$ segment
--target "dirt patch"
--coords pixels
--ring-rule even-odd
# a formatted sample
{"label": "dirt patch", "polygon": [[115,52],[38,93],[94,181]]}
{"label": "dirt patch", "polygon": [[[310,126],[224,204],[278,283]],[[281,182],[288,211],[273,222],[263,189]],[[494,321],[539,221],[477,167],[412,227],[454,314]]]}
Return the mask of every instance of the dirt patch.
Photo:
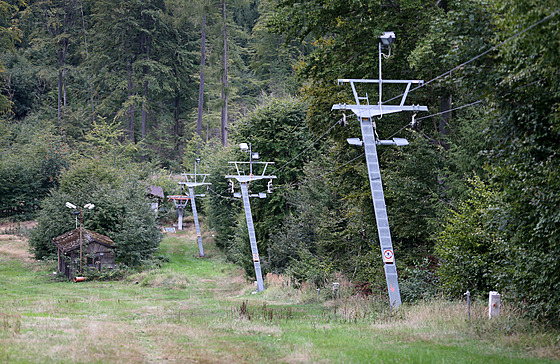
{"label": "dirt patch", "polygon": [[0,224],[0,253],[14,259],[30,262],[34,260],[29,251],[28,239],[24,236],[18,234],[31,230],[37,226],[37,221],[11,222],[2,221]]}
{"label": "dirt patch", "polygon": [[29,220],[31,221],[16,222],[12,222],[0,221],[0,234],[4,234],[5,232],[9,232],[21,230],[30,230],[36,227],[37,225],[37,221],[33,220]]}
{"label": "dirt patch", "polygon": [[27,240],[21,237],[14,235],[10,235],[0,234],[0,254],[6,255],[14,259],[23,260],[21,261],[29,262],[33,261],[33,257],[29,254],[29,246]]}

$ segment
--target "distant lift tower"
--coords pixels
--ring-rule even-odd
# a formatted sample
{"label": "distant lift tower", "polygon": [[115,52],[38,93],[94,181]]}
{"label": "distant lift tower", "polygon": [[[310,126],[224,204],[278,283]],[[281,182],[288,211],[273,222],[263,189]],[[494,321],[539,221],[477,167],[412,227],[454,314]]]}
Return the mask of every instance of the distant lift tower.
{"label": "distant lift tower", "polygon": [[[253,197],[266,198],[267,194],[272,192],[272,180],[277,178],[273,175],[266,175],[266,170],[269,164],[275,164],[272,162],[254,162],[253,159],[259,159],[258,153],[252,151],[250,143],[240,143],[241,150],[249,152],[250,162],[240,162],[236,161],[228,163],[235,165],[237,173],[236,175],[225,175],[230,181],[231,192],[234,192],[234,197],[243,199],[244,208],[248,230],[252,255],[257,283],[257,292],[264,291],[264,286],[261,269],[260,260],[256,239],[249,197]],[[250,182],[269,178],[267,193],[262,192],[254,194],[249,194],[248,186]],[[265,165],[260,175],[254,175],[253,164]],[[235,193],[233,179],[235,179],[239,182],[241,189],[241,193]],[[244,163],[249,165],[249,174],[247,175],[243,167]]]}
{"label": "distant lift tower", "polygon": [[201,232],[197,212],[196,206],[195,197],[203,197],[206,195],[202,194],[195,195],[194,188],[198,186],[211,185],[211,183],[205,181],[209,174],[197,174],[197,165],[200,161],[200,159],[196,157],[194,168],[194,174],[182,174],[186,178],[186,182],[179,182],[182,189],[186,186],[188,189],[188,195],[191,202],[193,217],[194,222],[196,231],[198,244],[199,248],[199,256],[201,257],[205,256],[203,247],[202,243]]}
{"label": "distant lift tower", "polygon": [[[386,207],[382,185],[376,145],[394,145],[399,146],[408,145],[408,140],[401,138],[395,138],[391,140],[379,140],[376,129],[376,125],[373,121],[374,116],[380,118],[385,114],[407,111],[428,111],[427,107],[416,105],[408,106],[404,105],[408,93],[412,84],[423,84],[422,80],[382,80],[381,73],[381,65],[382,47],[389,47],[395,36],[393,32],[385,32],[379,39],[379,80],[355,79],[339,79],[338,83],[350,83],[356,103],[355,105],[337,104],[333,105],[332,110],[351,110],[357,117],[360,123],[363,141],[357,138],[349,138],[348,143],[352,145],[364,146],[374,208],[388,290],[391,308],[396,308],[401,305],[401,301],[394,255]],[[386,105],[382,103],[382,83],[406,84],[407,86],[399,105]],[[377,105],[370,105],[367,94],[363,97],[359,96],[356,87],[357,83],[379,83],[379,101]],[[364,100],[367,104],[360,104]]]}
{"label": "distant lift tower", "polygon": [[183,224],[184,209],[186,206],[190,197],[187,195],[182,194],[180,195],[169,195],[167,199],[173,201],[177,210],[178,220],[178,230],[183,230],[182,224]]}

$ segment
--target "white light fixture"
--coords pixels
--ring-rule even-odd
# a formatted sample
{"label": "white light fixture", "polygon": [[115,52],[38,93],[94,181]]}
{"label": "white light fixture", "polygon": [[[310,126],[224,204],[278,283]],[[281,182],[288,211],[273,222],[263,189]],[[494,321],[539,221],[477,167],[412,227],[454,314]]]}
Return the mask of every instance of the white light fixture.
{"label": "white light fixture", "polygon": [[67,202],[66,201],[65,206],[72,209],[77,209],[77,206],[74,205],[69,202]]}
{"label": "white light fixture", "polygon": [[404,146],[409,145],[409,143],[407,139],[403,138],[393,138],[393,142],[394,141],[396,146]]}
{"label": "white light fixture", "polygon": [[92,210],[90,209],[92,209],[96,206],[95,205],[91,203],[89,203],[85,205],[84,208]]}
{"label": "white light fixture", "polygon": [[246,151],[249,150],[249,147],[247,143],[240,143],[239,146],[242,151]]}
{"label": "white light fixture", "polygon": [[395,33],[391,31],[392,32],[384,32],[379,38],[381,42],[384,47],[390,47],[392,43],[396,38]]}
{"label": "white light fixture", "polygon": [[347,140],[348,144],[352,145],[361,146],[363,145],[363,142],[358,138],[348,138]]}

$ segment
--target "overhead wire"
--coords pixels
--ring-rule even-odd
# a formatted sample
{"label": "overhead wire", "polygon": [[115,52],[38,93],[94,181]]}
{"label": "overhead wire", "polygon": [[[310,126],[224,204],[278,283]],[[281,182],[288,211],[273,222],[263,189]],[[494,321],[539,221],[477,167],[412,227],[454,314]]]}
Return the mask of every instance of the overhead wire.
{"label": "overhead wire", "polygon": [[361,157],[365,155],[365,152],[362,153],[334,169],[330,170],[327,172],[318,176],[307,179],[304,181],[297,183],[283,185],[275,187],[275,189],[294,187],[307,183],[310,181],[321,178],[329,174],[334,172],[339,169],[344,167],[349,164]]}
{"label": "overhead wire", "polygon": [[415,118],[412,122],[408,123],[396,132],[391,135],[388,139],[392,138],[406,128],[412,124],[413,122],[440,115],[448,113],[457,110],[472,106],[480,103],[484,101],[482,100],[477,100],[477,101],[464,105],[454,108],[440,112],[433,114],[432,114],[418,118]]}
{"label": "overhead wire", "polygon": [[[472,58],[467,61],[460,64],[452,69],[447,71],[432,79],[424,83],[409,90],[408,93],[424,87],[429,84],[469,64],[491,52],[509,42],[519,36],[523,34],[551,18],[560,13],[560,8],[549,15],[516,33],[500,43],[494,46]],[[383,104],[391,101],[400,97],[404,95],[404,93],[387,100],[383,102]]]}
{"label": "overhead wire", "polygon": [[283,168],[296,159],[308,150],[317,142],[321,139],[333,129],[336,125],[341,123],[344,119],[344,117],[334,123],[330,128],[314,141],[306,148],[301,152],[283,165],[276,170],[276,172],[280,172]]}
{"label": "overhead wire", "polygon": [[232,200],[239,200],[233,197],[225,196],[224,196],[221,194],[215,191],[208,186],[207,185],[207,189],[216,195],[222,198]]}
{"label": "overhead wire", "polygon": [[454,108],[440,112],[433,114],[425,116],[418,118],[414,119],[417,121],[435,116],[444,114],[457,110],[472,106],[480,103],[484,101],[482,100],[477,100],[477,101],[464,105]]}
{"label": "overhead wire", "polygon": [[[430,80],[425,82],[420,85],[409,90],[408,93],[419,89],[426,86],[431,83],[448,75],[484,56],[509,42],[544,22],[560,13],[560,8],[552,13],[527,27],[516,33],[500,43],[479,54]],[[301,152],[290,160],[281,166],[276,172],[280,171],[308,150],[332,130],[335,126],[343,121],[343,118],[339,119],[331,127]],[[364,152],[356,157],[336,168],[326,173],[299,183],[275,187],[277,189],[297,186],[312,180],[323,177],[347,165],[365,154]],[[425,116],[415,119],[417,121],[475,105],[482,102],[482,100],[477,100],[477,101],[448,110],[441,112]],[[400,94],[381,103],[384,104],[394,100],[404,95],[404,93]],[[224,196],[209,188],[210,191],[223,198],[236,200],[235,198]],[[410,123],[408,123],[398,131],[389,137],[389,139],[396,135],[410,125]]]}
{"label": "overhead wire", "polygon": [[[457,70],[469,64],[491,52],[530,30],[551,18],[560,13],[560,8],[552,13],[529,26],[516,33],[500,43],[479,54],[451,69],[420,85],[409,90],[408,93],[424,87],[429,84],[452,73]],[[343,117],[337,121],[324,133],[300,153],[280,167],[277,172],[281,171],[285,167],[304,153],[314,145],[318,141],[331,131],[335,126],[343,121]],[[439,113],[426,116],[416,119],[417,121],[420,120],[456,110],[474,105],[483,101],[481,100],[476,101],[476,102]],[[384,104],[400,97],[404,95],[404,93],[396,96],[383,102]],[[409,124],[407,124],[402,128],[391,136],[392,137],[406,128]]]}

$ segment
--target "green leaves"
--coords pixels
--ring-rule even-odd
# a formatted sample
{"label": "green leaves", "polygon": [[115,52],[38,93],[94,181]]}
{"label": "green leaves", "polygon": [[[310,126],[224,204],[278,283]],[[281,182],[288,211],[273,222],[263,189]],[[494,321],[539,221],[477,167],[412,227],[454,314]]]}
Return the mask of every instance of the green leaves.
{"label": "green leaves", "polygon": [[441,278],[443,290],[458,298],[468,290],[477,295],[483,295],[490,290],[495,290],[500,277],[500,270],[503,269],[501,257],[505,235],[501,228],[504,216],[500,210],[506,207],[500,200],[501,195],[478,179],[472,181],[470,196],[466,201],[460,204],[456,212],[452,212],[446,221],[444,229],[439,235],[436,245],[436,251],[441,260],[441,266],[438,273]]}
{"label": "green leaves", "polygon": [[152,257],[162,239],[162,235],[156,223],[157,214],[151,210],[150,202],[146,196],[146,184],[138,182],[139,176],[131,171],[118,171],[98,160],[85,162],[73,166],[61,177],[61,189],[53,191],[42,203],[38,219],[38,227],[33,231],[30,243],[33,253],[37,259],[52,257],[57,252],[51,239],[76,227],[72,211],[65,206],[66,201],[82,207],[87,203],[92,203],[96,206],[93,210],[82,209],[82,224],[86,228],[110,237],[117,245],[117,261],[130,266],[135,266]]}

